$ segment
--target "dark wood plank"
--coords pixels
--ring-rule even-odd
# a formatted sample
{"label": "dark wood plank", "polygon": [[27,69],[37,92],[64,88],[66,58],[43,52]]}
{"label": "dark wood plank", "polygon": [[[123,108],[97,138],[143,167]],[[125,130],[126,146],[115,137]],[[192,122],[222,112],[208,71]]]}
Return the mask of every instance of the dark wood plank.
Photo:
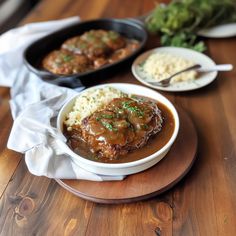
{"label": "dark wood plank", "polygon": [[85,235],[91,212],[93,208],[93,203],[84,201],[74,196],[58,186],[56,182],[47,178],[34,176],[29,173],[23,160],[18,167],[17,170],[8,186],[8,187],[0,201],[0,235]]}
{"label": "dark wood plank", "polygon": [[[235,189],[235,172],[236,168],[235,151],[235,109],[233,109],[235,101],[235,93],[233,92],[235,85],[235,79],[235,69],[234,71],[220,74],[215,82],[205,88],[198,91],[192,92],[187,95],[179,95],[176,99],[177,103],[181,103],[186,108],[193,118],[199,134],[199,158],[191,173],[183,186],[180,186],[173,194],[173,200],[175,208],[174,222],[173,223],[174,235],[234,235],[236,231],[234,220],[235,221],[236,206],[235,201],[236,194]],[[208,42],[209,48],[209,55],[218,63],[231,63],[235,61],[235,55],[233,52],[236,48],[232,43],[236,39],[225,39],[223,40],[211,40]],[[226,41],[228,42],[226,47]]]}
{"label": "dark wood plank", "polygon": [[1,123],[0,130],[0,160],[1,158],[0,165],[0,197],[1,197],[11,178],[13,174],[21,159],[21,155],[17,154],[14,152],[6,148],[8,138],[11,128],[12,124],[12,120],[10,112],[9,101],[9,89],[7,88],[0,88],[0,123]]}
{"label": "dark wood plank", "polygon": [[160,236],[168,236],[172,235],[172,222],[173,212],[170,204],[165,199],[157,200],[153,199],[148,202],[140,202],[133,204],[116,205],[112,205],[108,207],[102,204],[96,205],[96,208],[94,208],[89,222],[88,229],[86,236],[103,235],[114,235],[118,236],[131,235]]}
{"label": "dark wood plank", "polygon": [[100,17],[102,13],[107,6],[109,2],[109,0],[105,0],[101,1],[93,0],[88,1],[80,0],[75,1],[73,0],[68,0],[66,1],[62,0],[58,0],[55,6],[55,1],[51,0],[48,0],[44,1],[40,1],[40,2],[31,13],[27,15],[23,21],[20,23],[23,24],[30,22],[34,22],[51,20],[60,19],[73,16],[79,16],[84,20],[92,19]]}

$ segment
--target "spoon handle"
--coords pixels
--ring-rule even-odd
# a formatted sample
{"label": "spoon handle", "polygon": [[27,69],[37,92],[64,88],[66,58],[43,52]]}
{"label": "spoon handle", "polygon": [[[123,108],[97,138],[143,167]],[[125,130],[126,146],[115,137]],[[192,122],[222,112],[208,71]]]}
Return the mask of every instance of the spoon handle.
{"label": "spoon handle", "polygon": [[220,64],[222,65],[217,65],[209,67],[204,67],[204,66],[198,69],[196,70],[200,72],[204,72],[219,71],[229,71],[233,69],[233,65],[231,64]]}

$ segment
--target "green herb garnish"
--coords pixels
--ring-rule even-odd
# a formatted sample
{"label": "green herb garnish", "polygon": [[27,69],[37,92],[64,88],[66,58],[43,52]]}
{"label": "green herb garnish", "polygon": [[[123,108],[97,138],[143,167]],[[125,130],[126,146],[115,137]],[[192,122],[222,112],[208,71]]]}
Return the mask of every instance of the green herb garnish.
{"label": "green herb garnish", "polygon": [[146,25],[149,31],[161,34],[161,45],[184,47],[193,49],[197,51],[204,51],[206,48],[204,42],[200,41],[197,35],[198,31],[201,29],[210,27],[225,23],[236,22],[236,4],[235,0],[181,0],[183,1],[176,0],[172,0],[168,5],[158,4],[155,9],[152,13],[146,20]]}
{"label": "green herb garnish", "polygon": [[98,117],[96,117],[96,120],[99,121],[103,118],[107,119],[111,119],[115,117],[112,115],[106,114],[102,114]]}
{"label": "green herb garnish", "polygon": [[112,40],[116,40],[119,36],[119,34],[118,33],[113,31],[109,31],[108,33],[108,37]]}
{"label": "green herb garnish", "polygon": [[113,118],[113,115],[106,114],[102,114],[101,116],[102,118],[111,119]]}
{"label": "green herb garnish", "polygon": [[122,104],[123,108],[124,108],[132,112],[136,113],[139,118],[142,118],[144,114],[143,110],[142,112],[141,109],[136,106],[131,106],[130,104],[134,101],[124,101],[126,102],[122,102]]}
{"label": "green herb garnish", "polygon": [[146,124],[143,124],[142,127],[146,130],[150,127]]}
{"label": "green herb garnish", "polygon": [[87,46],[87,44],[85,43],[80,43],[79,46],[80,49],[85,49]]}
{"label": "green herb garnish", "polygon": [[68,62],[72,60],[73,58],[73,56],[69,55],[62,55],[62,57],[64,62]]}
{"label": "green herb garnish", "polygon": [[102,123],[101,121],[102,125],[110,131],[117,131],[117,128],[113,127],[113,125],[107,122],[102,121]]}

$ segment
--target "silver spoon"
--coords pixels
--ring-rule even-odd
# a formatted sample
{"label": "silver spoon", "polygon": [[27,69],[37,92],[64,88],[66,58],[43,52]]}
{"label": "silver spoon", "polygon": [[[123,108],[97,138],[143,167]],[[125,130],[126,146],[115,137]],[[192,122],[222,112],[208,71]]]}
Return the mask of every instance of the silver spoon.
{"label": "silver spoon", "polygon": [[196,64],[192,66],[191,66],[180,71],[175,73],[169,77],[157,82],[151,81],[145,81],[151,84],[164,87],[168,87],[170,84],[171,79],[176,76],[184,72],[191,71],[191,70],[195,70],[199,72],[204,72],[221,71],[229,71],[233,69],[233,65],[229,64],[215,65],[216,66],[206,67],[200,65],[200,64]]}

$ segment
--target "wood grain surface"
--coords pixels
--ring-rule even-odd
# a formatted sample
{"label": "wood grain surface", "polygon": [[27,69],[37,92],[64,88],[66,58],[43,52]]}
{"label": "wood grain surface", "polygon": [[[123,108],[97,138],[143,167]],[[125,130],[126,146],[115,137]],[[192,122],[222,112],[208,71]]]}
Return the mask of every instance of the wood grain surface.
{"label": "wood grain surface", "polygon": [[[183,236],[199,235],[204,236],[236,236],[236,156],[235,152],[236,136],[236,70],[233,71],[219,74],[218,78],[210,85],[199,90],[185,93],[162,93],[176,104],[183,107],[191,117],[197,129],[199,139],[198,158],[190,172],[182,181],[169,191],[152,199],[129,204],[112,205],[98,204],[80,199],[62,188],[53,180],[31,175],[26,168],[24,160],[21,155],[7,149],[6,144],[12,124],[12,120],[9,107],[9,89],[0,88],[0,130],[0,236],[17,235],[85,235],[120,236],[133,235],[137,236],[150,235],[162,236],[166,235]],[[88,0],[42,0],[20,24],[31,22],[51,20],[77,15],[83,20],[101,17],[134,17],[145,13],[154,7],[155,2],[151,0]],[[217,63],[232,63],[235,67],[236,57],[236,37],[227,39],[214,39],[206,40],[208,47],[207,54]],[[138,84],[127,67],[111,78],[107,78],[107,82],[129,82]],[[159,46],[159,40],[157,36],[153,36],[148,40],[147,49]]]}

